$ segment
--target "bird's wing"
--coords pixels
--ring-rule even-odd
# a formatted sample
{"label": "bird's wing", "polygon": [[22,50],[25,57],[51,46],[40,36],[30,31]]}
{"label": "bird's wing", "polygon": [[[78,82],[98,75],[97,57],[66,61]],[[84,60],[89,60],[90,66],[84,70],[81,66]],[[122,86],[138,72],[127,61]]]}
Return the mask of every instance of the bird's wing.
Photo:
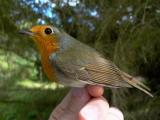
{"label": "bird's wing", "polygon": [[[70,53],[70,57],[64,57],[64,54],[61,55],[61,54],[56,55],[56,58],[53,58],[52,56],[52,60],[51,60],[54,65],[54,67],[63,73],[65,76],[70,78],[71,79],[80,80],[83,82],[85,82],[91,84],[97,84],[110,87],[131,87],[131,85],[126,82],[121,75],[121,71],[110,61],[102,58],[98,55],[95,59],[90,60],[89,61],[90,57],[79,56],[80,54],[77,55],[80,57],[76,58],[73,51],[71,55]],[[84,52],[83,54],[85,54]]]}
{"label": "bird's wing", "polygon": [[[141,82],[135,78],[122,71],[118,69],[118,67],[110,61],[106,60],[104,61],[106,62],[95,62],[95,64],[91,63],[83,64],[78,64],[77,62],[73,62],[74,60],[62,62],[64,61],[62,60],[57,57],[55,58],[53,65],[54,63],[54,67],[60,71],[61,71],[62,74],[70,79],[73,79],[81,81],[87,84],[98,85],[100,85],[114,88],[125,87],[135,87],[140,90],[152,97],[154,96],[149,92],[150,90],[148,87]],[[53,62],[53,58],[52,61]]]}

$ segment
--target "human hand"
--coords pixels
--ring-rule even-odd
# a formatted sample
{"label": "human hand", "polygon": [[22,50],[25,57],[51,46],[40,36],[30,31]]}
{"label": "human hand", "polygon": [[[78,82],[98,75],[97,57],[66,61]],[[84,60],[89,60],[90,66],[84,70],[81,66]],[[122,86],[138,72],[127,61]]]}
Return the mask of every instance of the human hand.
{"label": "human hand", "polygon": [[118,108],[109,107],[109,105],[107,101],[102,97],[104,91],[103,87],[99,86],[89,86],[85,88],[72,88],[71,90],[63,100],[53,111],[50,116],[49,120],[122,120],[124,119],[123,116],[122,112],[117,109]]}

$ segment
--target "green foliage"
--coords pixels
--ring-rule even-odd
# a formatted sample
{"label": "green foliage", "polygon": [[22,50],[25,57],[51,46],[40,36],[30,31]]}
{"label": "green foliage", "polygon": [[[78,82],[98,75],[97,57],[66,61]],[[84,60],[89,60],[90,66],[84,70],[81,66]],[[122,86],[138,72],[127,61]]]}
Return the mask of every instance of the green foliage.
{"label": "green foliage", "polygon": [[[27,89],[17,88],[19,89],[15,89],[3,90],[2,88],[0,94],[2,98],[0,102],[1,109],[0,110],[0,119],[3,120],[21,120],[19,119],[28,120],[47,119],[52,111],[54,105],[55,106],[56,106],[66,93],[66,89],[49,90],[31,89]],[[8,96],[5,96],[6,94]],[[4,96],[2,96],[3,94]]]}
{"label": "green foliage", "polygon": [[[99,1],[95,0],[89,0],[81,1],[77,0],[77,3],[61,1],[49,1],[44,2],[27,0],[8,0],[6,1],[0,0],[0,120],[34,120],[47,119],[52,110],[60,101],[66,93],[64,88],[57,88],[54,83],[49,83],[43,73],[38,54],[32,41],[28,38],[18,35],[17,33],[20,29],[29,28],[33,25],[45,22],[45,24],[53,24],[63,29],[79,40],[95,48],[109,59],[113,60],[121,69],[134,75],[143,77],[146,84],[151,87],[155,97],[152,99],[136,89],[106,90],[106,97],[109,101],[111,105],[118,107],[123,111],[126,120],[158,120],[160,114],[159,110],[160,106],[160,60],[160,42],[159,38],[160,32],[160,8],[159,10],[160,2],[158,1],[144,0],[121,0],[117,1],[113,0],[103,0]],[[48,88],[48,84],[54,85]]]}

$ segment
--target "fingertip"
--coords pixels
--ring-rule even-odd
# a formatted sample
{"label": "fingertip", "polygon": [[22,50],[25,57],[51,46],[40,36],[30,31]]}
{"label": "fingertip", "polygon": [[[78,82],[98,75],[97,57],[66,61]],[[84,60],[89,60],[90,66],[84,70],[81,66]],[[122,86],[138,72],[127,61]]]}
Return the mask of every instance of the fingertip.
{"label": "fingertip", "polygon": [[88,93],[93,97],[98,97],[102,96],[104,92],[104,88],[102,86],[96,85],[91,85],[87,86]]}

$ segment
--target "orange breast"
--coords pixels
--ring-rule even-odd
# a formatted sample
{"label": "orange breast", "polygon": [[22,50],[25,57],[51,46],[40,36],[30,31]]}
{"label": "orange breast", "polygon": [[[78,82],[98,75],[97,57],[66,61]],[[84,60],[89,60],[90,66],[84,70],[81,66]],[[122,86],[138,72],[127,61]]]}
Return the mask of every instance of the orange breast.
{"label": "orange breast", "polygon": [[45,73],[50,80],[56,80],[56,77],[54,73],[54,69],[49,59],[49,57],[52,53],[57,51],[58,50],[59,50],[58,44],[55,39],[54,37],[46,38],[39,36],[37,36],[36,39],[37,40],[36,42],[38,46],[39,51],[41,56],[41,61],[43,69]]}
{"label": "orange breast", "polygon": [[45,73],[50,80],[52,80],[56,81],[56,75],[54,74],[54,70],[53,66],[50,61],[49,58],[49,57],[52,53],[57,51],[58,49],[58,48],[57,44],[53,43],[52,42],[52,46],[50,42],[49,44],[48,42],[48,45],[45,44],[47,44],[46,42],[43,47],[42,44],[40,50],[41,57],[41,61],[43,69]]}
{"label": "orange breast", "polygon": [[42,55],[41,53],[41,61],[43,69],[45,73],[50,80],[55,80],[54,69],[51,64],[49,60],[49,55],[47,53],[43,53]]}

